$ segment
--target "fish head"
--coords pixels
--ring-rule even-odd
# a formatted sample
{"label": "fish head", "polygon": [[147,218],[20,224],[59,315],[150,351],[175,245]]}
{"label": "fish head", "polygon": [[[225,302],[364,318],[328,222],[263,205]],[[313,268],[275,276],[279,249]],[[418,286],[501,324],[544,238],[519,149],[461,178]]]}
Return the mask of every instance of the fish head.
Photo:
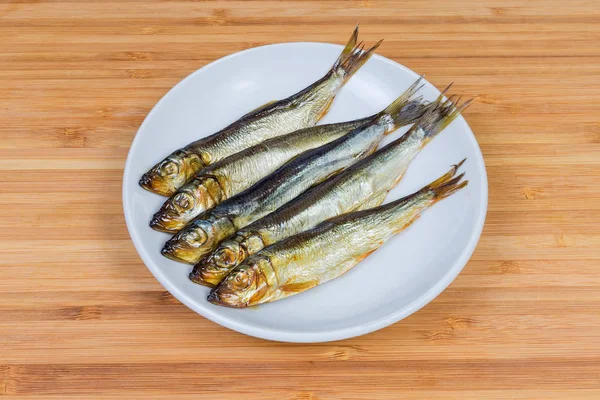
{"label": "fish head", "polygon": [[215,227],[210,221],[202,220],[195,220],[189,224],[175,235],[165,244],[161,252],[164,256],[175,261],[194,264],[200,261],[202,257],[206,255],[211,250],[215,235]]}
{"label": "fish head", "polygon": [[214,304],[224,306],[236,308],[242,308],[259,304],[266,300],[274,290],[274,286],[269,282],[273,282],[274,272],[269,260],[265,257],[252,257],[237,267],[218,284],[218,286],[211,291],[208,297],[208,301]]}
{"label": "fish head", "polygon": [[172,195],[201,169],[206,166],[199,155],[185,150],[177,150],[162,161],[157,164],[142,176],[139,182],[140,186],[147,190],[161,195],[168,196]]}
{"label": "fish head", "polygon": [[197,267],[190,274],[190,278],[193,282],[208,286],[214,287],[234,268],[247,258],[247,253],[245,249],[239,242],[232,240],[227,240],[220,244],[219,248],[199,263]]}
{"label": "fish head", "polygon": [[154,229],[163,232],[174,233],[181,229],[191,220],[203,211],[203,209],[193,194],[184,189],[171,196],[154,215],[149,225]]}

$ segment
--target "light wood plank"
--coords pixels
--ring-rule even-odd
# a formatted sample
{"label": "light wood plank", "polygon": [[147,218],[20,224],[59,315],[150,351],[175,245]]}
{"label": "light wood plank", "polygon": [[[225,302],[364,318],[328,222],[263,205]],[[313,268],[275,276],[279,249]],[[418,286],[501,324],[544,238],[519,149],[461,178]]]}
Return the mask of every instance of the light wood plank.
{"label": "light wood plank", "polygon": [[[0,0],[0,217],[4,227],[0,232],[0,397],[8,399],[232,399],[520,399],[600,399],[600,131],[600,5],[596,0],[414,1],[377,0],[269,1],[141,1]],[[448,289],[420,311],[381,331],[341,342],[303,345],[266,342],[230,331],[194,314],[166,292],[143,265],[130,241],[121,213],[121,178],[127,152],[136,131],[150,109],[174,84],[204,65],[227,54],[258,45],[286,41],[346,42],[348,31],[359,21],[365,41],[386,39],[379,53],[423,74],[438,87],[456,80],[455,90],[479,99],[465,114],[482,148],[489,177],[489,210],[483,236],[470,262]]]}

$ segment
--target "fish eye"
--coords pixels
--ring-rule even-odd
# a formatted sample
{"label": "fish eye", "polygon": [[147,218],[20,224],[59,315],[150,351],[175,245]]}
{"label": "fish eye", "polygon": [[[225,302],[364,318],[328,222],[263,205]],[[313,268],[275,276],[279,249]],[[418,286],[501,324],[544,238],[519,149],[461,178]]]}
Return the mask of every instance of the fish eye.
{"label": "fish eye", "polygon": [[245,270],[238,271],[235,275],[233,280],[232,281],[233,286],[237,289],[243,289],[247,288],[251,284],[253,276],[253,270],[249,269],[243,269]]}
{"label": "fish eye", "polygon": [[173,204],[177,211],[181,212],[186,211],[192,208],[193,203],[190,195],[186,193],[178,193],[173,200]]}
{"label": "fish eye", "polygon": [[162,165],[161,170],[162,171],[164,175],[171,176],[177,175],[179,171],[179,167],[176,162],[171,160]]}
{"label": "fish eye", "polygon": [[236,258],[234,253],[231,249],[227,248],[224,248],[216,252],[214,256],[215,264],[220,267],[224,268],[234,263]]}
{"label": "fish eye", "polygon": [[186,241],[192,245],[199,246],[205,242],[206,238],[206,236],[205,232],[201,229],[195,229],[191,231],[186,235]]}

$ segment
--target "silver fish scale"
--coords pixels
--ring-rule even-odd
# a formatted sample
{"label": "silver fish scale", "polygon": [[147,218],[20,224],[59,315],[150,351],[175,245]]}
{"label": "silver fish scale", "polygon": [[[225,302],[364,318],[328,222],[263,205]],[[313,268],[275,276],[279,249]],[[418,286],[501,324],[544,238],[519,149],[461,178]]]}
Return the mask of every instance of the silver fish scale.
{"label": "silver fish scale", "polygon": [[[375,211],[370,210],[339,217],[333,220],[323,223],[313,230],[275,244],[258,253],[269,258],[277,279],[277,285],[298,284],[316,281],[320,284],[341,276],[359,262],[361,257],[377,249],[380,245],[413,220],[430,205],[432,194],[426,193],[415,196],[402,205]],[[271,301],[286,297],[293,293],[275,291],[266,301]]]}
{"label": "silver fish scale", "polygon": [[306,151],[323,145],[342,136],[351,130],[365,123],[365,119],[344,123],[312,127],[300,130],[285,136],[269,140],[240,153],[240,158],[225,165],[221,168],[207,168],[207,173],[222,176],[229,197],[239,193],[269,174],[295,156]]}
{"label": "silver fish scale", "polygon": [[308,191],[285,207],[241,230],[240,234],[255,232],[267,243],[274,243],[285,238],[313,227],[322,221],[344,213],[360,209],[366,205],[373,207],[381,203],[387,193],[399,180],[414,157],[421,149],[423,132],[413,131],[405,137],[390,144],[364,160],[360,161],[332,179],[317,186]]}
{"label": "silver fish scale", "polygon": [[240,119],[221,131],[207,138],[202,139],[187,146],[187,148],[198,151],[210,157],[210,163],[216,162],[226,157],[271,138],[295,131],[316,124],[323,109],[333,98],[344,84],[343,79],[333,74],[329,74],[314,85],[309,86],[309,90],[300,93],[294,98],[279,101],[265,107],[264,112],[252,113]]}
{"label": "silver fish scale", "polygon": [[346,168],[374,151],[378,143],[385,133],[385,127],[378,124],[374,124],[367,127],[359,128],[343,137],[324,146],[307,152],[287,164],[246,191],[222,203],[213,210],[212,214],[219,215],[231,216],[236,226],[240,228],[268,214],[294,198],[312,186],[324,180],[333,174]]}

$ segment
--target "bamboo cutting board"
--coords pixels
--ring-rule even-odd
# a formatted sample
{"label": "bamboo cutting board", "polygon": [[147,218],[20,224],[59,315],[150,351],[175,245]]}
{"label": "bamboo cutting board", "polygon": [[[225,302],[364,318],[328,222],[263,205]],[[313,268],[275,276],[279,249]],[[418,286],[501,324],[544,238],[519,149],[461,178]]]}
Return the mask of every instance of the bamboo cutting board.
{"label": "bamboo cutting board", "polygon": [[[297,1],[99,1],[26,0],[0,2],[0,241],[0,397],[10,399],[314,399],[600,399],[600,3],[596,1]],[[487,164],[490,196],[488,218],[480,244],[461,275],[443,294],[416,314],[379,332],[341,342],[307,345],[274,343],[247,337],[214,324],[181,305],[162,288],[141,262],[128,236],[121,208],[121,179],[128,148],[145,115],[167,90],[194,70],[227,54],[262,44],[289,41],[319,41],[344,43],[357,21],[367,43],[385,37],[380,53],[422,74],[439,87],[454,79],[456,91],[479,99],[464,115],[478,138]]]}

